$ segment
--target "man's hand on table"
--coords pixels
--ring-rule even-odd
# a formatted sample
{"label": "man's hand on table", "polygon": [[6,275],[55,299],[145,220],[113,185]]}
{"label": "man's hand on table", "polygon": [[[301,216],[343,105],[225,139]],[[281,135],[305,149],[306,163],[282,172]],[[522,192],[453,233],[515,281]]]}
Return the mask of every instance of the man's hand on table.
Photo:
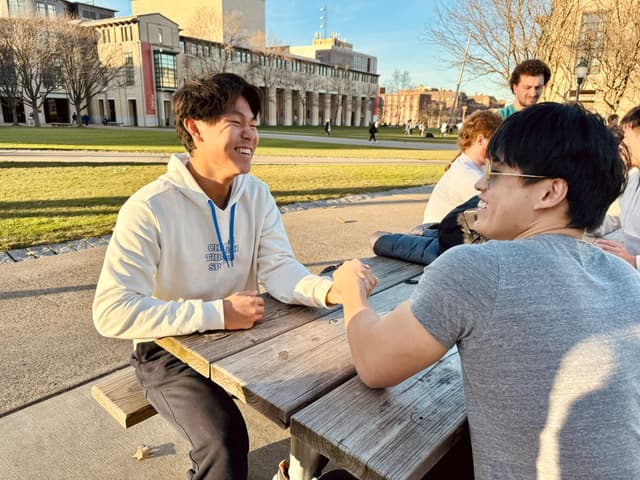
{"label": "man's hand on table", "polygon": [[244,291],[233,294],[223,300],[224,316],[225,330],[239,330],[252,328],[255,322],[262,319],[264,314],[264,299],[258,295],[258,290],[253,290],[249,291]]}

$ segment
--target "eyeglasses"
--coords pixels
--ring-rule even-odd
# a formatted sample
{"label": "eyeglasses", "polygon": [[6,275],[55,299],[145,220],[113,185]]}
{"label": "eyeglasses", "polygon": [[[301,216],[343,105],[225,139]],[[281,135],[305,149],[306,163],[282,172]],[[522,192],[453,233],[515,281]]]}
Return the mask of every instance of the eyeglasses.
{"label": "eyeglasses", "polygon": [[528,178],[532,178],[545,179],[550,177],[538,175],[525,174],[506,172],[498,172],[492,171],[491,161],[487,160],[485,164],[484,174],[484,178],[489,185],[492,176],[500,175],[501,176],[508,176]]}

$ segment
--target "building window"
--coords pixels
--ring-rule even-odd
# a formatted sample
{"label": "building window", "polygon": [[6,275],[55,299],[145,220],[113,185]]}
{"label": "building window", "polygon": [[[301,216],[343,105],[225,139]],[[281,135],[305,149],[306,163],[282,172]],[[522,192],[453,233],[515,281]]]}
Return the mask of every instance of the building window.
{"label": "building window", "polygon": [[179,43],[179,49],[182,54],[186,53],[185,52],[185,42],[182,40],[180,40]]}
{"label": "building window", "polygon": [[40,1],[36,2],[36,10],[37,14],[41,16],[46,18],[50,17],[54,17],[56,14],[56,7],[55,3],[51,3]]}
{"label": "building window", "polygon": [[25,0],[8,0],[8,11],[10,17],[17,16],[23,16],[26,12],[25,4]]}
{"label": "building window", "polygon": [[155,51],[154,54],[154,68],[156,87],[158,89],[176,89],[177,85],[177,76],[176,59],[175,55]]}
{"label": "building window", "polygon": [[210,55],[210,47],[208,45],[204,45],[203,48],[203,56],[205,57],[209,57]]}
{"label": "building window", "polygon": [[125,53],[124,62],[124,68],[125,82],[126,86],[135,86],[135,73],[134,68],[133,53]]}
{"label": "building window", "polygon": [[606,13],[602,12],[586,12],[582,14],[579,33],[578,44],[578,48],[576,54],[576,63],[585,60],[589,63],[589,73],[599,73],[600,69],[600,60],[603,55],[606,31]]}
{"label": "building window", "polygon": [[197,54],[197,45],[194,43],[192,43],[191,46],[191,54],[194,56],[198,55]]}
{"label": "building window", "polygon": [[50,69],[44,74],[43,78],[43,82],[44,86],[48,89],[55,88],[62,85],[62,64],[60,60],[56,60]]}

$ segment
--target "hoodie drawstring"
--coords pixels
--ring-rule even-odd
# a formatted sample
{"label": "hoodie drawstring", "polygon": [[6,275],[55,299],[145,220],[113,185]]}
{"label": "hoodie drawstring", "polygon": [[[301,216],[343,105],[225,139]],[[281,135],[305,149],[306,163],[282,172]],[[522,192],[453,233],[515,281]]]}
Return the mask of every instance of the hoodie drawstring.
{"label": "hoodie drawstring", "polygon": [[219,246],[221,252],[224,260],[229,268],[233,267],[234,255],[234,221],[236,204],[234,203],[231,207],[230,215],[229,238],[229,258],[227,255],[222,239],[215,211],[215,207],[213,201],[209,198],[208,203],[210,207]]}

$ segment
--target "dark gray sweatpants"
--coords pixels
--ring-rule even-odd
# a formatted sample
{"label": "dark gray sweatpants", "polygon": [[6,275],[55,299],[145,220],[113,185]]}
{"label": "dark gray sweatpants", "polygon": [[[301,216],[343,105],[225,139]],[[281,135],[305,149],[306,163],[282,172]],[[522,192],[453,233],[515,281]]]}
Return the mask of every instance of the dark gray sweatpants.
{"label": "dark gray sweatpants", "polygon": [[247,480],[248,464],[247,458],[249,445],[247,428],[241,413],[230,396],[218,385],[207,379],[173,356],[152,342],[145,342],[137,345],[130,362],[135,368],[137,378],[150,404],[190,442],[191,447],[190,456],[192,467],[187,473],[188,480]]}

